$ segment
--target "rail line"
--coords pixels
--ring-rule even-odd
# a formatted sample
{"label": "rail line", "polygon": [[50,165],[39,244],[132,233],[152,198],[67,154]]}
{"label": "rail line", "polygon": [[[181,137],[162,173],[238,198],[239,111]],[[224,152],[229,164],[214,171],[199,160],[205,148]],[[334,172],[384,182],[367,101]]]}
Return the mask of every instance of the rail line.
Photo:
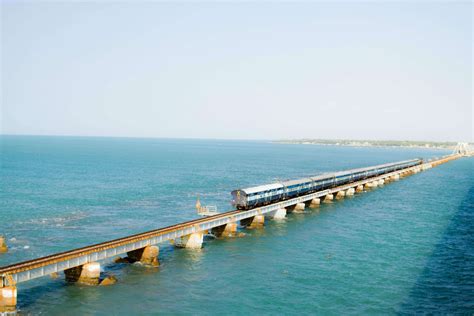
{"label": "rail line", "polygon": [[214,219],[222,217],[230,216],[239,212],[237,209],[205,218],[196,219],[181,223],[145,232],[127,236],[108,241],[79,248],[46,256],[35,259],[25,261],[18,263],[0,267],[0,274],[15,273],[21,272],[30,269],[35,268],[45,263],[47,264],[55,260],[67,259],[72,256],[86,255],[99,250],[104,250],[120,246],[127,243],[161,235],[166,233],[186,226],[190,226],[205,222]]}
{"label": "rail line", "polygon": [[335,193],[383,179],[396,175],[424,170],[440,164],[460,157],[460,155],[451,155],[442,158],[426,162],[424,164],[400,170],[346,184],[336,187],[263,206],[248,210],[234,210],[203,218],[196,219],[157,229],[91,245],[34,259],[0,267],[0,288],[58,272],[109,258],[170,240],[209,230],[213,228],[233,223],[253,217],[274,212],[280,209],[290,207],[299,203],[303,203]]}

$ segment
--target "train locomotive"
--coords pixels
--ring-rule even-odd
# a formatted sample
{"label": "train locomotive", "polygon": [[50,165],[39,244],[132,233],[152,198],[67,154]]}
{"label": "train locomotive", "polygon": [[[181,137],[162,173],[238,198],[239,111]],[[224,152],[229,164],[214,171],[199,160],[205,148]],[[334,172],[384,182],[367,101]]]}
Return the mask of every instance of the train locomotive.
{"label": "train locomotive", "polygon": [[231,192],[232,196],[232,203],[238,210],[245,210],[311,193],[358,181],[418,165],[423,163],[423,159],[414,159],[404,161],[379,165],[365,168],[354,169],[333,173],[328,173],[296,180],[291,180],[242,189],[238,189]]}

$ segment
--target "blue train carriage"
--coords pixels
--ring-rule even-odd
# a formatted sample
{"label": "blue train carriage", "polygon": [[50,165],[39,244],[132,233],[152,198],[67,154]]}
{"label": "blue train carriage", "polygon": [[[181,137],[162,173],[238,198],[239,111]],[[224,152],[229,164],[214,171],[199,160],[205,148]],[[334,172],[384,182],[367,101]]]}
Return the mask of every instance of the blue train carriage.
{"label": "blue train carriage", "polygon": [[281,183],[283,185],[284,189],[284,195],[282,198],[284,199],[296,197],[300,195],[307,194],[313,190],[313,179],[309,178],[304,178],[302,179],[285,181]]}
{"label": "blue train carriage", "polygon": [[254,207],[260,206],[314,192],[357,181],[391,172],[409,167],[415,166],[423,163],[423,159],[414,159],[393,163],[383,164],[378,166],[354,169],[333,173],[329,173],[301,179],[284,181],[281,183],[276,183],[232,191],[233,201],[231,203],[239,209],[248,209]]}
{"label": "blue train carriage", "polygon": [[284,186],[280,183],[273,183],[271,184],[263,185],[255,187],[248,188],[235,190],[231,192],[233,198],[232,203],[237,209],[247,209],[261,205],[268,204],[279,200],[283,198],[284,194]]}
{"label": "blue train carriage", "polygon": [[326,174],[323,174],[311,177],[313,184],[312,192],[320,191],[328,187],[332,187],[334,185],[335,179],[334,174],[328,173],[324,173]]}
{"label": "blue train carriage", "polygon": [[343,172],[338,172],[334,174],[335,181],[334,182],[334,186],[338,186],[347,183],[352,182],[353,176],[352,171],[341,171]]}

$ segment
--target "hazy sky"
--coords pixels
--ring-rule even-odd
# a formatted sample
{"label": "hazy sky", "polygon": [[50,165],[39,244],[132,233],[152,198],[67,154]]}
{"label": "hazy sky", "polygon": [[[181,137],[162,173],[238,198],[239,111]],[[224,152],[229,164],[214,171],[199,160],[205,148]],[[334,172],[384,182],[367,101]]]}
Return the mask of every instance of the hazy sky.
{"label": "hazy sky", "polygon": [[0,0],[2,4],[1,51],[2,55],[1,130],[3,134],[39,134],[253,139],[316,138],[462,140],[473,140],[472,81],[472,23],[473,7],[470,2],[367,3],[272,3],[266,2],[248,3],[82,2],[24,2]]}

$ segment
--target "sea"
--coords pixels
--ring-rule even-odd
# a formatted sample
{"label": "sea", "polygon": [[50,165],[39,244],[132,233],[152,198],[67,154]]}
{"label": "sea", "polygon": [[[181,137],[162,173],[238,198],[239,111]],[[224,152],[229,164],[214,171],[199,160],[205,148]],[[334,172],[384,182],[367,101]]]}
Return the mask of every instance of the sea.
{"label": "sea", "polygon": [[[352,197],[297,214],[290,214],[285,221],[266,221],[264,229],[248,230],[241,227],[242,237],[221,239],[207,238],[201,250],[178,249],[169,244],[160,245],[160,266],[156,268],[133,264],[102,262],[102,274],[115,276],[119,281],[108,288],[68,284],[61,273],[58,278],[45,277],[18,284],[18,308],[20,315],[342,315],[474,314],[474,195],[473,158],[462,158]],[[235,189],[324,173],[421,157],[427,160],[450,152],[437,149],[356,147],[280,144],[263,141],[33,136],[5,136],[0,136],[0,233],[6,236],[10,252],[0,255],[0,266],[6,265],[154,229],[197,218],[195,205],[198,195],[203,205],[216,205],[219,212],[232,210],[230,192]]]}

